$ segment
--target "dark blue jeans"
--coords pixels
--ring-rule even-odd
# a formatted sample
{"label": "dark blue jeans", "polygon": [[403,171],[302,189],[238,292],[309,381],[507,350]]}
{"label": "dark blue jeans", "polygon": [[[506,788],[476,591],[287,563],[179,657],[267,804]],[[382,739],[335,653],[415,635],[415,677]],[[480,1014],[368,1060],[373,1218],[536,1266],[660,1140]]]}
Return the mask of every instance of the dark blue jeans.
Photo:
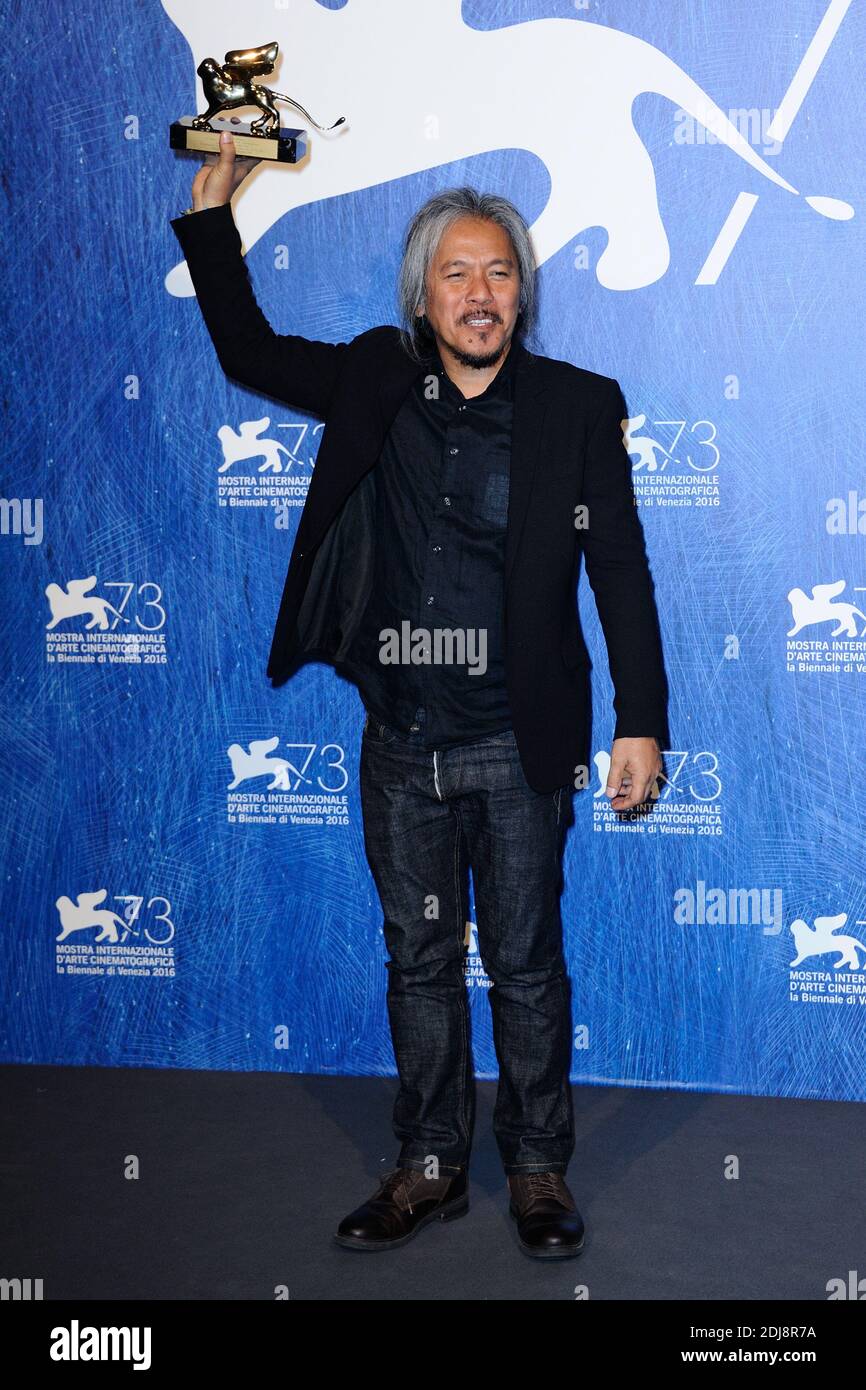
{"label": "dark blue jeans", "polygon": [[544,795],[531,790],[523,774],[513,731],[492,735],[472,744],[431,752],[420,746],[420,735],[400,733],[368,716],[361,742],[360,783],[366,853],[383,908],[388,977],[387,1005],[399,1082],[392,1123],[401,1146],[397,1166],[427,1171],[434,1156],[443,1174],[468,1166],[475,1114],[474,1072],[464,966],[469,867],[473,874],[479,954],[492,985],[489,994],[499,1079],[493,1126],[505,1173],[565,1172],[574,1147],[573,1110],[569,1077],[572,1033],[569,983],[563,958],[560,907],[562,843],[572,795],[569,785]]}

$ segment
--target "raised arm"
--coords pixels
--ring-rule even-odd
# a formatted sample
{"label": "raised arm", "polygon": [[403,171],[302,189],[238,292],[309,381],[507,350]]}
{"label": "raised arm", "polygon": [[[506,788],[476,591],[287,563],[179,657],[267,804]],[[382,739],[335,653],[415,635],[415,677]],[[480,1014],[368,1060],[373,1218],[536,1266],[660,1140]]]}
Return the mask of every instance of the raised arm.
{"label": "raised arm", "polygon": [[230,203],[231,195],[259,160],[236,160],[232,138],[223,138],[218,159],[209,158],[196,175],[193,184],[193,212],[171,219],[171,225],[184,252],[201,311],[220,363],[227,375],[241,384],[325,419],[348,344],[343,342],[335,344],[275,332],[263,314],[254,295]]}

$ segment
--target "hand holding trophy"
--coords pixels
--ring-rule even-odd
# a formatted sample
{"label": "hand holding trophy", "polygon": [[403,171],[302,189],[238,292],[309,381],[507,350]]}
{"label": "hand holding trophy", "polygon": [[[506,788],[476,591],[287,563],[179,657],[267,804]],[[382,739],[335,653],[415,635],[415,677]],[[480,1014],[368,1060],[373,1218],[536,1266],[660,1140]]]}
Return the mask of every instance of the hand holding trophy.
{"label": "hand holding trophy", "polygon": [[228,203],[242,182],[261,161],[257,158],[237,155],[232,134],[226,130],[219,134],[219,155],[208,153],[204,162],[194,177],[192,185],[192,204],[190,210],[195,212]]}

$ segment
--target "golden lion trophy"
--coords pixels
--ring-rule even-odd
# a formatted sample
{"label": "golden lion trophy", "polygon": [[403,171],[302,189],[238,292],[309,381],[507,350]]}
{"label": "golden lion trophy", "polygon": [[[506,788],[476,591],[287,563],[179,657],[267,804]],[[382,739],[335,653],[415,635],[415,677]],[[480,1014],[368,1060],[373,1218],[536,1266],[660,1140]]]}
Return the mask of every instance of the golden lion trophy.
{"label": "golden lion trophy", "polygon": [[[277,41],[256,48],[228,51],[221,66],[212,57],[205,58],[197,69],[207,103],[207,110],[201,115],[182,117],[170,126],[170,147],[174,149],[219,152],[219,134],[226,129],[233,135],[237,155],[296,164],[306,153],[306,130],[281,127],[279,111],[274,102],[275,98],[287,103],[302,114],[321,133],[333,130],[345,122],[343,115],[329,127],[321,127],[297,101],[254,81],[254,77],[273,73],[279,49]],[[263,114],[251,123],[220,114],[227,110],[246,106],[257,107]]]}

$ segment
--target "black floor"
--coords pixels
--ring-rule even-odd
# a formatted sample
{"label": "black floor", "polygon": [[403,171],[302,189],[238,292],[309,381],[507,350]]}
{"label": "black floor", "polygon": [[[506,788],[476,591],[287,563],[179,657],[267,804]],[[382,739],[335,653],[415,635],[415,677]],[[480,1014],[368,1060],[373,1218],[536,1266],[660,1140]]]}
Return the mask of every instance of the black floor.
{"label": "black floor", "polygon": [[[343,1250],[329,1239],[339,1219],[368,1196],[397,1153],[389,1122],[396,1080],[124,1068],[0,1067],[2,1106],[0,1278],[42,1278],[44,1299],[273,1300],[278,1285],[300,1300],[573,1300],[580,1285],[592,1300],[826,1300],[828,1280],[866,1274],[866,1113],[860,1104],[596,1087],[574,1089],[577,1144],[567,1179],[588,1227],[585,1250],[577,1259],[544,1263],[520,1252],[491,1128],[495,1083],[478,1083],[478,1114],[468,1216],[450,1223],[434,1223],[403,1249],[371,1255]],[[733,1159],[740,1165],[736,1181],[724,1176]],[[137,1161],[138,1179],[124,1176]]]}

